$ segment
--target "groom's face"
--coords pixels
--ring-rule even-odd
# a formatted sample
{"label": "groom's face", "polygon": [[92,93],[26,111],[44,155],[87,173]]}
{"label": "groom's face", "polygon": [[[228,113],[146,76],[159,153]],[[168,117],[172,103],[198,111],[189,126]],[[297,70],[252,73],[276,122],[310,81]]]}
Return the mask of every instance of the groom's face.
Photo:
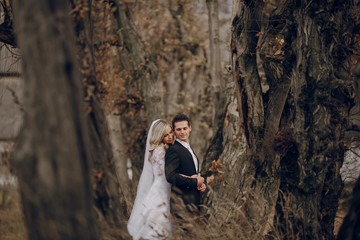
{"label": "groom's face", "polygon": [[176,122],[174,124],[174,131],[177,139],[187,142],[189,141],[189,137],[191,130],[191,126],[188,125],[188,121],[184,120],[186,121],[182,121]]}

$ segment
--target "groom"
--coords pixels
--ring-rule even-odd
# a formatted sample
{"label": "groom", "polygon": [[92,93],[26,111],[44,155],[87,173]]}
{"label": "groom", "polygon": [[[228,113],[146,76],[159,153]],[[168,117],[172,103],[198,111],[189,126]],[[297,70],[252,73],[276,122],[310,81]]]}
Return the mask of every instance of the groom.
{"label": "groom", "polygon": [[[194,209],[195,205],[195,211],[199,210],[200,198],[200,193],[204,192],[206,188],[204,182],[204,178],[199,175],[199,161],[195,154],[190,147],[189,140],[191,129],[191,124],[189,118],[183,114],[177,114],[172,121],[172,126],[176,136],[176,140],[173,145],[168,148],[165,155],[165,172],[167,180],[172,185],[172,192],[181,197],[188,210]],[[173,205],[171,206],[172,212],[174,211]]]}

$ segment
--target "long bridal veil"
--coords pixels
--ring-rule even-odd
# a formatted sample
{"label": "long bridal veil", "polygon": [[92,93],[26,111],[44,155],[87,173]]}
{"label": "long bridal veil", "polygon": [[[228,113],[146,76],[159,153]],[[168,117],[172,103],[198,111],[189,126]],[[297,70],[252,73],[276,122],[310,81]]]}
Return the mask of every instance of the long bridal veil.
{"label": "long bridal veil", "polygon": [[142,215],[141,215],[144,209],[143,201],[147,195],[153,183],[154,179],[151,163],[149,161],[150,135],[151,136],[153,125],[160,119],[153,121],[147,135],[143,169],[138,184],[136,197],[130,217],[127,226],[128,231],[130,235],[135,236],[139,229],[145,224]]}

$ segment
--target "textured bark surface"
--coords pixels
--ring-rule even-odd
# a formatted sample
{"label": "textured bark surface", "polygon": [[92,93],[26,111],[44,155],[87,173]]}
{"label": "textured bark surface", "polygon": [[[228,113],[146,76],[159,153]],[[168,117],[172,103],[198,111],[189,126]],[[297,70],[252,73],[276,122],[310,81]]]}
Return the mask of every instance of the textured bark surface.
{"label": "textured bark surface", "polygon": [[[237,89],[236,93],[238,102],[239,114],[246,141],[247,153],[247,164],[243,176],[246,180],[242,187],[246,189],[249,195],[250,191],[253,196],[249,196],[252,200],[256,199],[256,203],[252,201],[246,201],[244,204],[246,213],[251,223],[256,224],[260,229],[257,234],[261,235],[264,230],[269,219],[268,218],[274,208],[278,192],[278,188],[280,181],[278,177],[279,160],[279,156],[275,154],[270,144],[273,142],[274,134],[269,134],[277,130],[272,126],[278,126],[276,115],[280,113],[273,111],[265,101],[268,100],[263,96],[258,67],[257,52],[260,50],[258,33],[260,33],[262,23],[261,18],[264,7],[261,1],[257,3],[244,1],[238,3],[238,8],[232,22],[232,67]],[[280,93],[276,92],[278,99],[272,99],[277,106],[272,109],[281,109],[281,102],[277,101],[284,97]],[[264,138],[265,132],[268,139]],[[285,88],[285,98],[287,93]]]}
{"label": "textured bark surface", "polygon": [[[116,167],[116,161],[120,160],[113,157],[113,145],[111,142],[108,123],[105,117],[103,110],[100,106],[99,100],[95,98],[90,102],[93,109],[92,114],[89,114],[89,123],[91,131],[90,133],[91,141],[91,155],[94,168],[92,169],[94,197],[96,207],[99,209],[108,225],[115,228],[125,229],[129,212],[124,188],[129,187],[124,184],[120,184],[120,179]],[[126,161],[126,159],[121,159],[122,161]]]}
{"label": "textured bark surface", "polygon": [[[88,1],[71,1],[74,17],[73,19],[75,26],[77,37],[77,49],[78,55],[81,60],[82,77],[88,114],[86,119],[90,129],[90,147],[89,149],[93,166],[91,173],[93,178],[93,182],[92,186],[94,203],[96,207],[98,215],[98,226],[102,226],[102,234],[108,234],[109,230],[105,226],[116,228],[125,229],[127,218],[129,214],[128,207],[126,200],[127,194],[126,190],[129,183],[126,176],[123,179],[119,177],[118,166],[120,162],[127,162],[125,157],[119,159],[116,150],[119,150],[115,144],[112,130],[114,126],[108,124],[114,124],[114,121],[107,121],[104,108],[101,104],[97,87],[99,81],[97,77],[96,66],[99,64],[96,58],[94,48],[97,43],[95,37],[95,24],[99,24],[91,17],[95,10],[92,1]],[[79,19],[76,11],[83,11],[83,17]],[[106,223],[101,222],[103,219]]]}
{"label": "textured bark surface", "polygon": [[14,12],[16,16],[17,39],[21,50],[23,62],[23,70],[25,82],[26,110],[24,126],[20,134],[15,152],[14,163],[19,181],[26,222],[30,239],[97,239],[93,220],[89,173],[90,169],[89,136],[89,130],[86,121],[82,95],[79,69],[76,59],[75,41],[66,1],[23,1],[14,1]]}
{"label": "textured bark surface", "polygon": [[221,65],[220,39],[219,32],[219,4],[217,0],[207,0],[206,2],[208,10],[209,41],[209,46],[210,50],[209,57],[209,64],[210,62],[209,70],[211,78],[210,84],[211,88],[211,92],[213,103],[212,126],[214,133],[217,129],[219,124],[220,119],[220,115],[222,115],[221,109],[224,105],[224,97],[221,93],[224,89],[224,77],[222,76]]}
{"label": "textured bark surface", "polygon": [[[226,98],[227,105],[222,108],[224,113],[219,122],[219,128],[214,137],[206,154],[202,165],[203,173],[202,175],[206,176],[206,172],[212,165],[212,161],[218,161],[223,165],[222,170],[226,173],[219,179],[219,174],[215,174],[215,181],[210,185],[208,185],[208,190],[203,197],[204,204],[209,207],[205,211],[210,217],[209,221],[218,221],[225,225],[235,219],[245,225],[249,223],[245,216],[241,214],[241,206],[246,200],[247,195],[245,185],[247,180],[245,172],[249,165],[246,153],[246,139],[242,128],[241,128],[236,95],[234,82],[227,85],[226,93],[227,99]],[[237,237],[248,237],[246,232],[241,231]],[[240,221],[238,218],[240,215]]]}
{"label": "textured bark surface", "polygon": [[[352,6],[350,1],[333,2],[325,1],[255,1],[234,1],[233,8],[232,35],[231,47],[232,53],[232,72],[236,88],[238,118],[233,124],[239,124],[238,133],[239,141],[234,141],[233,145],[240,145],[228,152],[229,144],[225,144],[230,104],[227,109],[224,122],[209,149],[204,166],[210,166],[210,161],[220,158],[228,175],[233,176],[225,179],[234,179],[232,193],[216,194],[231,186],[215,184],[212,188],[217,189],[205,199],[220,209],[221,200],[234,199],[245,218],[240,218],[249,224],[246,228],[253,233],[248,236],[261,236],[267,234],[284,239],[334,239],[333,229],[336,210],[342,186],[340,170],[344,156],[345,131],[348,126],[348,113],[352,106],[354,96],[348,64],[352,51],[355,30],[350,11]],[[231,165],[231,161],[239,165]]]}
{"label": "textured bark surface", "polygon": [[353,194],[351,202],[351,206],[343,222],[338,234],[337,238],[338,240],[342,240],[359,239],[360,237],[360,183],[360,178],[359,178],[356,183],[353,190]]}
{"label": "textured bark surface", "polygon": [[[127,210],[126,219],[129,218],[132,206],[134,202],[137,184],[143,166],[144,146],[145,138],[147,134],[146,130],[154,120],[165,117],[165,107],[163,97],[163,85],[158,76],[158,70],[153,61],[149,58],[147,49],[142,41],[135,28],[130,9],[128,4],[120,1],[114,1],[113,3],[116,10],[111,17],[114,21],[114,35],[118,41],[122,43],[122,48],[117,48],[114,54],[114,63],[120,65],[116,67],[121,73],[121,78],[125,79],[124,92],[130,99],[134,99],[136,105],[133,110],[131,105],[124,111],[117,109],[111,111],[112,116],[107,118],[110,119],[111,129],[118,129],[118,135],[111,134],[113,142],[113,150],[116,157],[115,162],[120,183],[121,190],[124,195],[127,202]],[[129,160],[131,163],[132,179],[130,180],[127,172]],[[119,145],[114,145],[116,141]],[[114,84],[118,79],[115,79]]]}
{"label": "textured bark surface", "polygon": [[[148,126],[155,120],[159,118],[164,118],[163,84],[158,77],[158,70],[152,61],[148,58],[146,49],[144,45],[136,31],[130,16],[130,11],[127,4],[116,3],[117,11],[115,12],[115,16],[117,23],[117,30],[119,34],[120,41],[124,43],[124,51],[119,52],[120,58],[120,63],[123,64],[122,68],[130,72],[135,70],[132,81],[137,81],[141,79],[140,83],[141,85],[140,89],[144,100],[145,108],[147,115]],[[131,93],[131,85],[130,88]]]}
{"label": "textured bark surface", "polygon": [[[351,204],[350,208],[344,219],[338,234],[337,239],[341,240],[360,239],[360,178],[358,178],[353,189]],[[360,62],[358,61],[356,65],[353,66],[352,71],[353,75],[355,79],[356,95],[356,102],[358,106],[354,106],[354,110],[359,109],[360,99]],[[355,146],[359,146],[359,119],[353,115],[353,124],[350,130],[351,131],[349,135],[355,139]],[[356,9],[360,8],[359,4]],[[356,59],[359,60],[358,56]]]}
{"label": "textured bark surface", "polygon": [[[279,196],[277,208],[277,217],[281,229],[286,229],[287,234],[292,230],[293,234],[299,238],[306,239],[334,239],[333,229],[335,216],[342,187],[340,168],[344,159],[345,145],[345,131],[348,126],[348,114],[353,103],[353,90],[351,85],[349,69],[346,64],[350,57],[349,50],[353,25],[349,12],[352,6],[349,1],[334,2],[322,1],[315,4],[308,4],[304,3],[291,5],[294,10],[291,14],[296,28],[296,38],[292,41],[291,50],[296,58],[291,76],[291,90],[284,113],[288,113],[283,117],[284,130],[289,129],[291,141],[295,143],[282,158],[281,185],[280,189],[287,199]],[[290,211],[285,206],[290,203],[292,207]],[[341,37],[350,33],[349,39]],[[285,215],[289,216],[287,220],[282,217]],[[321,11],[321,14],[314,14]]]}

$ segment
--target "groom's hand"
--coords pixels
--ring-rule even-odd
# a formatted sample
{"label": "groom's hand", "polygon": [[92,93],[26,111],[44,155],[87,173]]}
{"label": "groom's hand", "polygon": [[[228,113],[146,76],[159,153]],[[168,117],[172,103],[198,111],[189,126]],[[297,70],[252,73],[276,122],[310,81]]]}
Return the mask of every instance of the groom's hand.
{"label": "groom's hand", "polygon": [[204,182],[204,178],[200,176],[202,175],[198,174],[196,178],[197,180],[197,188],[199,189],[202,185]]}
{"label": "groom's hand", "polygon": [[198,186],[198,190],[202,193],[204,193],[206,189],[206,185],[203,183],[199,188]]}

